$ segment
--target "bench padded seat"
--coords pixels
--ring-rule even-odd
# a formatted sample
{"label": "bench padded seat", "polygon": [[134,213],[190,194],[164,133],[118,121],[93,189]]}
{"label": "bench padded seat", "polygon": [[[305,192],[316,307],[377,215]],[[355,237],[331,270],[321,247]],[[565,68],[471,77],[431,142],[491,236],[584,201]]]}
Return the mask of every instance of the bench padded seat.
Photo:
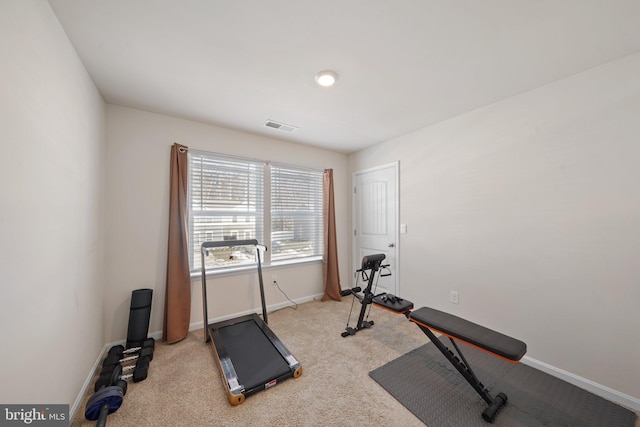
{"label": "bench padded seat", "polygon": [[489,352],[507,359],[511,361],[519,361],[524,355],[527,349],[525,343],[521,341],[474,323],[451,314],[427,307],[422,307],[410,313],[409,318],[413,322],[467,343]]}

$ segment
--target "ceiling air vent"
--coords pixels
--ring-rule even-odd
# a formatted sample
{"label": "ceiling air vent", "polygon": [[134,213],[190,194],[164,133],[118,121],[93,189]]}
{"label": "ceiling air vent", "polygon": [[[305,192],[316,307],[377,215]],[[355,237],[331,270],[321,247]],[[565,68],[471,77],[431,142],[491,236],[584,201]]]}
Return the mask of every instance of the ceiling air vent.
{"label": "ceiling air vent", "polygon": [[293,126],[271,120],[267,120],[264,125],[266,127],[272,128],[281,131],[289,133],[295,132],[294,131],[299,128]]}

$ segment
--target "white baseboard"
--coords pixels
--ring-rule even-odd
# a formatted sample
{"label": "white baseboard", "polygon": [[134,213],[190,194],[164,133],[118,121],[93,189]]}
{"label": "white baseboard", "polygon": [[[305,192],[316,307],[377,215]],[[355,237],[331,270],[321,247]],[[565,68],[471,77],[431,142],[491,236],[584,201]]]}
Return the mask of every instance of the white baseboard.
{"label": "white baseboard", "polygon": [[525,356],[521,361],[523,363],[534,368],[560,379],[610,401],[618,404],[638,413],[640,412],[640,399],[634,397],[623,393],[574,374],[529,357]]}
{"label": "white baseboard", "polygon": [[103,356],[109,345],[107,343],[100,352],[97,357],[80,391],[70,409],[70,423],[73,421],[80,407],[89,388],[92,384],[92,381],[94,374],[101,363],[103,358]]}

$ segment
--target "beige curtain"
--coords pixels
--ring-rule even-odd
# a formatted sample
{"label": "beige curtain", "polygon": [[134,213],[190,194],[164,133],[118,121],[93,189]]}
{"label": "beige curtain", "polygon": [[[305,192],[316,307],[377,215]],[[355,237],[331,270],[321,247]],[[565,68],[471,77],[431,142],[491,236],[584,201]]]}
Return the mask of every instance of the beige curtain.
{"label": "beige curtain", "polygon": [[168,238],[167,267],[163,334],[163,341],[174,343],[184,339],[188,334],[190,319],[191,292],[187,237],[188,229],[187,190],[188,176],[188,147],[175,143],[171,149],[169,225]]}
{"label": "beige curtain", "polygon": [[341,288],[339,274],[337,245],[336,238],[336,230],[335,211],[334,194],[333,169],[326,169],[323,174],[323,212],[324,234],[323,272],[324,282],[324,294],[321,300],[324,301],[331,300],[341,301]]}

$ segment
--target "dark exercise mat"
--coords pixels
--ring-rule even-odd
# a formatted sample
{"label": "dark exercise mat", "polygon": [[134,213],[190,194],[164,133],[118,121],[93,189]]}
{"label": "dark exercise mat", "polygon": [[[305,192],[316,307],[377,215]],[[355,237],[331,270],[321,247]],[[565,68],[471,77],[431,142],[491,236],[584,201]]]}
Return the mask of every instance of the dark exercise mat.
{"label": "dark exercise mat", "polygon": [[480,415],[487,405],[474,390],[432,343],[428,343],[370,372],[370,376],[382,387],[429,427],[443,427],[447,426],[468,427],[479,426],[516,427],[520,426],[535,427],[634,427],[637,414],[627,409],[557,378],[521,363],[512,364],[465,345],[460,345],[460,349],[479,379],[489,390],[494,397],[499,392],[504,392],[508,397],[508,401],[498,414],[493,424],[487,424]]}

